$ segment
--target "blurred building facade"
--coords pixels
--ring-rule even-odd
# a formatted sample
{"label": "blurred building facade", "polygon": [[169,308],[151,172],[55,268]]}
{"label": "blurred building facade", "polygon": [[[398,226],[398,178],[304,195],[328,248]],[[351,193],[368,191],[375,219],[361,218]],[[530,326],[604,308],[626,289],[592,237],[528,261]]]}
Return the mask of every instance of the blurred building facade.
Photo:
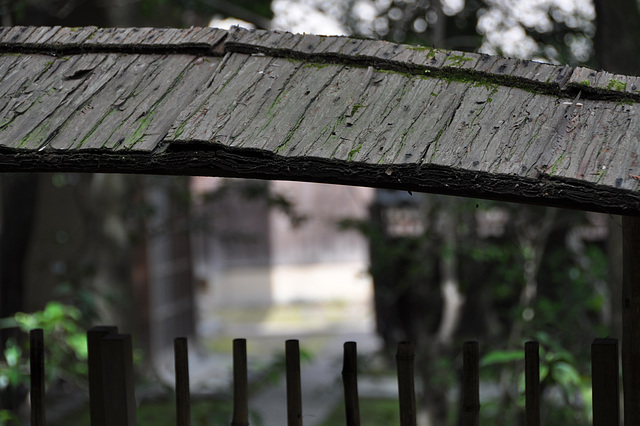
{"label": "blurred building facade", "polygon": [[[199,283],[197,302],[202,313],[224,306],[259,307],[300,302],[307,303],[339,301],[364,302],[370,299],[372,291],[370,278],[367,272],[369,258],[367,240],[357,231],[339,229],[339,221],[343,219],[365,219],[368,214],[368,206],[375,194],[371,188],[339,186],[298,182],[273,181],[269,182],[244,181],[214,178],[193,178],[192,189],[197,201],[195,207],[197,217],[202,217],[200,229],[194,232],[192,239],[196,278]],[[223,185],[233,188],[222,195],[207,198],[207,194],[220,194]],[[255,196],[256,186],[264,190],[263,195]],[[254,185],[254,190],[246,191],[246,185]]]}

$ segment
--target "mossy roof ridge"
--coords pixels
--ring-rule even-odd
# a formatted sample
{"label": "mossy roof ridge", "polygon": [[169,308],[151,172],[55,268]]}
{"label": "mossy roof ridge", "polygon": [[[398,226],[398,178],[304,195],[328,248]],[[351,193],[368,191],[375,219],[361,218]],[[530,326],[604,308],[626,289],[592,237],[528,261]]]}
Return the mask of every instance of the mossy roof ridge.
{"label": "mossy roof ridge", "polygon": [[580,93],[582,98],[621,101],[640,101],[640,80],[636,77],[599,72],[586,68],[574,68],[528,60],[507,58],[489,55],[402,44],[377,40],[344,36],[322,36],[263,30],[248,30],[238,27],[233,27],[225,44],[226,51],[294,58],[311,61],[350,64],[354,66],[371,66],[419,76],[423,75],[467,81],[474,81],[478,84],[490,84],[513,87],[561,97],[573,97]]}
{"label": "mossy roof ridge", "polygon": [[316,62],[348,64],[354,66],[367,66],[415,75],[423,75],[488,84],[516,87],[540,93],[572,97],[580,93],[582,98],[630,102],[640,101],[640,81],[638,77],[613,74],[581,67],[574,68],[532,61],[402,44],[370,39],[345,36],[326,36],[262,30],[248,30],[235,26],[229,31],[208,27],[174,28],[126,28],[13,26],[0,28],[0,52],[17,53],[48,53],[54,55],[111,52],[147,54],[166,53],[186,53],[216,56],[226,52],[260,54]]}

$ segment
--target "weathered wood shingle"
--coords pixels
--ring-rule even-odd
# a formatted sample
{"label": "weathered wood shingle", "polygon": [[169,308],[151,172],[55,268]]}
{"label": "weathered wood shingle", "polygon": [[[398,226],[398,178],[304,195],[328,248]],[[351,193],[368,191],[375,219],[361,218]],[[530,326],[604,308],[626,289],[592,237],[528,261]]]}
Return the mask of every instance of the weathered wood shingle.
{"label": "weathered wood shingle", "polygon": [[4,170],[68,170],[220,175],[303,180],[378,186],[591,209],[615,213],[640,214],[639,118],[640,84],[637,78],[533,62],[360,39],[233,29],[229,32],[210,28],[172,29],[129,28],[125,29],[12,27],[0,29],[0,166]]}

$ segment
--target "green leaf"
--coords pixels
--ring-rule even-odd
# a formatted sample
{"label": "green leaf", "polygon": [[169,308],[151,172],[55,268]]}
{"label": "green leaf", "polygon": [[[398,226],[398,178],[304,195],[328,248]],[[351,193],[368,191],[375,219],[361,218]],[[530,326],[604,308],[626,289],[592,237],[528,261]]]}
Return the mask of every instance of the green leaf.
{"label": "green leaf", "polygon": [[0,425],[4,425],[5,423],[10,421],[14,422],[18,422],[19,418],[13,413],[10,410],[0,409]]}
{"label": "green leaf", "polygon": [[524,352],[521,350],[501,351],[499,350],[490,352],[483,357],[480,362],[480,367],[491,365],[507,363],[516,361],[520,361],[524,359]]}
{"label": "green leaf", "polygon": [[551,365],[552,374],[555,379],[559,384],[564,386],[569,385],[578,385],[581,381],[581,377],[579,373],[576,368],[572,365],[568,363],[560,361],[555,363]]}
{"label": "green leaf", "polygon": [[20,348],[16,343],[14,339],[8,339],[4,353],[5,358],[9,367],[13,367],[17,366],[21,356],[22,352]]}
{"label": "green leaf", "polygon": [[65,316],[65,308],[70,308],[64,306],[58,302],[49,302],[46,306],[44,312],[44,319],[48,322],[58,320]]}

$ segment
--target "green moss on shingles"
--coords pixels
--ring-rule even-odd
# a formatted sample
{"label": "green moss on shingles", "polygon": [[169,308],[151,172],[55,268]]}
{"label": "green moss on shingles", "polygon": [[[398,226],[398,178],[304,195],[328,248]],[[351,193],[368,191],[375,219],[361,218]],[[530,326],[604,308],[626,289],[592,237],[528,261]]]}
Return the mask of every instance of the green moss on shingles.
{"label": "green moss on shingles", "polygon": [[50,126],[50,122],[46,121],[48,122],[43,123],[35,129],[22,138],[18,145],[21,149],[29,145],[32,149],[35,146],[39,146],[43,143],[45,139],[43,134],[46,134]]}
{"label": "green moss on shingles", "polygon": [[130,148],[139,142],[144,136],[146,131],[150,127],[151,120],[154,115],[154,111],[151,110],[141,118],[140,123],[132,135],[131,135],[125,139],[124,144],[125,147]]}
{"label": "green moss on shingles", "polygon": [[363,143],[360,143],[354,148],[349,151],[348,156],[348,161],[352,161],[356,154],[359,153],[363,145]]}
{"label": "green moss on shingles", "polygon": [[328,62],[308,62],[303,65],[303,68],[310,68],[321,69],[332,65],[335,65]]}
{"label": "green moss on shingles", "polygon": [[626,87],[626,82],[623,82],[619,80],[613,78],[608,82],[607,89],[618,91],[625,91]]}
{"label": "green moss on shingles", "polygon": [[[82,139],[78,147],[84,146],[95,133],[102,124],[106,118],[113,114],[115,111],[114,109],[110,109],[107,113],[102,116],[98,122],[94,124],[87,134]],[[111,132],[110,136],[114,134],[122,125],[120,122],[112,132]]]}
{"label": "green moss on shingles", "polygon": [[470,57],[466,57],[463,55],[453,55],[448,57],[445,61],[445,65],[451,65],[459,67],[465,64],[465,63],[473,60],[474,59]]}
{"label": "green moss on shingles", "polygon": [[362,104],[354,104],[351,109],[351,116],[355,115],[359,109],[363,108],[366,106]]}
{"label": "green moss on shingles", "polygon": [[295,124],[292,129],[290,129],[287,135],[282,143],[277,147],[276,148],[274,152],[277,154],[281,152],[286,148],[293,137],[293,135],[299,127],[304,118],[305,114],[301,114],[297,120]]}
{"label": "green moss on shingles", "polygon": [[437,156],[438,150],[438,142],[440,138],[448,126],[444,126],[439,129],[439,130],[437,134],[432,143],[434,147],[433,153],[429,161],[431,163],[434,161]]}
{"label": "green moss on shingles", "polygon": [[552,166],[548,173],[550,176],[554,176],[556,173],[559,165],[563,163],[566,157],[566,153],[564,151],[556,160]]}
{"label": "green moss on shingles", "polygon": [[434,49],[428,46],[420,45],[407,45],[406,48],[412,50],[420,52],[430,52],[434,50]]}
{"label": "green moss on shingles", "polygon": [[177,139],[180,137],[183,132],[187,122],[185,121],[183,121],[174,132],[174,138]]}

